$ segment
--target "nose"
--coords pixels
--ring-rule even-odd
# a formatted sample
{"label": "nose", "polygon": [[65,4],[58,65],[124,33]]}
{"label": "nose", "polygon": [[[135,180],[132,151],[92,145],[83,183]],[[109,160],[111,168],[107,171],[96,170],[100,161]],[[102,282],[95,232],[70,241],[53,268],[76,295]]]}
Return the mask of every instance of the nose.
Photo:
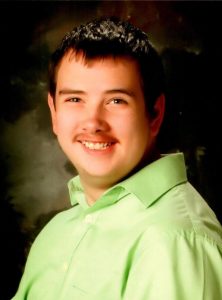
{"label": "nose", "polygon": [[93,106],[89,107],[82,123],[82,130],[86,133],[93,134],[101,132],[105,132],[109,129],[109,125],[108,125],[106,113],[102,107],[91,107]]}

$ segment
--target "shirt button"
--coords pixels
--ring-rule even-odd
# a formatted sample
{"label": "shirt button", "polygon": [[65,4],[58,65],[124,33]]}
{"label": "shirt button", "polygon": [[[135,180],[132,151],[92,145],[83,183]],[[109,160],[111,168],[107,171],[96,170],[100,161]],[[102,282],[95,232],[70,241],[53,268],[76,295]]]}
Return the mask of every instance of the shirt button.
{"label": "shirt button", "polygon": [[61,271],[64,272],[66,272],[68,268],[68,264],[67,263],[63,263],[61,267]]}
{"label": "shirt button", "polygon": [[95,221],[94,216],[91,215],[87,215],[84,220],[85,223],[88,224],[93,224]]}

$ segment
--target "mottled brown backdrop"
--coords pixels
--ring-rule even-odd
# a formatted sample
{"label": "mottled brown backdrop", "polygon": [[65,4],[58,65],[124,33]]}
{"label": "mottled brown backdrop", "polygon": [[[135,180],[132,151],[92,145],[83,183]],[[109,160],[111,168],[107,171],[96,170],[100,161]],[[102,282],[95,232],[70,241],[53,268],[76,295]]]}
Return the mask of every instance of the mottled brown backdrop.
{"label": "mottled brown backdrop", "polygon": [[7,300],[14,294],[21,276],[28,250],[37,233],[56,212],[69,207],[68,192],[66,186],[66,181],[74,175],[75,171],[61,151],[51,130],[50,117],[46,102],[47,92],[47,65],[50,54],[66,31],[79,24],[95,17],[115,15],[127,19],[147,32],[150,39],[163,58],[167,79],[167,97],[168,103],[166,120],[162,134],[162,151],[184,151],[190,180],[204,196],[221,220],[222,214],[220,210],[221,192],[221,177],[220,173],[221,155],[220,141],[221,137],[221,112],[219,108],[221,100],[221,53],[222,3],[218,1],[93,1],[86,2],[80,1],[26,1],[0,2],[0,151],[1,197],[0,201],[1,256],[1,272],[0,299]]}

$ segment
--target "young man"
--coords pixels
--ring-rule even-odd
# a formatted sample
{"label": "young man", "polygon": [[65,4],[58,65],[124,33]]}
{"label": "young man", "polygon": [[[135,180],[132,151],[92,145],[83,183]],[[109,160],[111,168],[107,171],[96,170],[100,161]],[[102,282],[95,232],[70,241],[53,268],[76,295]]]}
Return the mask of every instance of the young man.
{"label": "young man", "polygon": [[69,186],[72,208],[55,216],[39,235],[32,246],[18,291],[13,300],[45,300],[167,300],[217,300],[222,298],[222,248],[221,227],[214,214],[198,193],[187,181],[183,156],[181,153],[161,156],[157,148],[157,138],[163,118],[165,104],[163,70],[160,59],[148,40],[146,34],[128,23],[112,19],[104,19],[91,22],[76,28],[65,36],[61,44],[52,57],[50,72],[50,85],[48,101],[52,117],[53,129],[63,150],[76,168],[79,175],[71,180]]}

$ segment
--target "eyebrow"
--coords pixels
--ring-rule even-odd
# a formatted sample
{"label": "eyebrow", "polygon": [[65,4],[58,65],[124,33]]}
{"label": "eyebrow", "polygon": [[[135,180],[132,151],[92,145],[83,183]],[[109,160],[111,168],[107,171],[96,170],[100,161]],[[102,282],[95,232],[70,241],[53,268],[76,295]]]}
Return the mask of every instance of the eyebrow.
{"label": "eyebrow", "polygon": [[[132,91],[127,89],[117,88],[118,89],[113,89],[104,91],[104,94],[113,94],[118,93],[127,95],[131,97],[134,97],[135,95],[136,94]],[[63,89],[61,90],[60,90],[58,94],[60,95],[75,94],[86,94],[86,92],[81,90],[67,89]]]}
{"label": "eyebrow", "polygon": [[60,95],[75,94],[85,94],[85,92],[81,90],[66,89],[62,89],[64,90],[61,90],[57,93]]}
{"label": "eyebrow", "polygon": [[116,93],[125,94],[131,97],[134,97],[135,95],[136,94],[132,91],[127,89],[113,89],[105,91],[106,94],[112,94]]}

